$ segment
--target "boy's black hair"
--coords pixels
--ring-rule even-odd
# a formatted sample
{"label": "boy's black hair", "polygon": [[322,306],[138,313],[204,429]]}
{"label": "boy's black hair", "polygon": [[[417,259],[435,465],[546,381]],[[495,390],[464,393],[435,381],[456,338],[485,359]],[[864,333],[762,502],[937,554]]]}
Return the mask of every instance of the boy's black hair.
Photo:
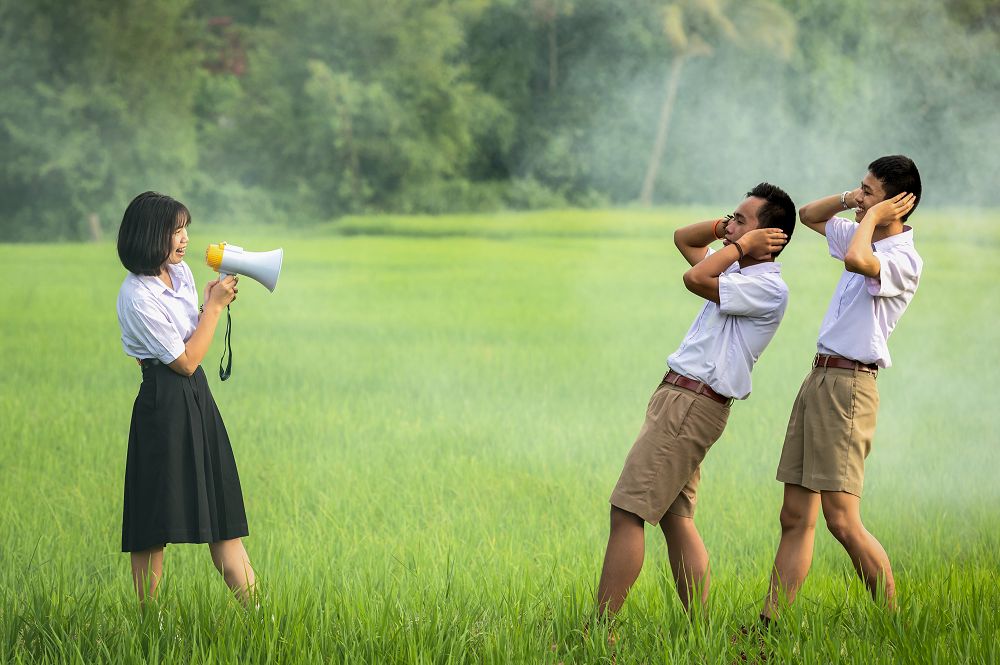
{"label": "boy's black hair", "polygon": [[916,198],[912,209],[901,218],[904,222],[915,210],[921,198],[922,188],[919,172],[914,162],[909,158],[903,155],[891,155],[881,157],[869,164],[868,169],[882,184],[886,194],[886,199],[891,198],[902,192],[914,194]]}
{"label": "boy's black hair", "polygon": [[[791,198],[784,190],[774,185],[764,182],[759,184],[746,194],[747,197],[757,197],[766,201],[759,209],[757,215],[759,223],[759,228],[779,228],[787,235],[789,243],[796,225],[796,208]],[[776,257],[784,248],[772,254]]]}

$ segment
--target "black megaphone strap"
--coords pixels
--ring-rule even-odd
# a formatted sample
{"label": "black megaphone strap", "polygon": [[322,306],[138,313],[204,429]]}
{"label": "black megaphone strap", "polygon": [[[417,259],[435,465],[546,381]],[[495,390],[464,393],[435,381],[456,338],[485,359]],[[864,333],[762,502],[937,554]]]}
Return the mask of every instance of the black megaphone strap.
{"label": "black megaphone strap", "polygon": [[[231,316],[229,307],[227,304],[227,319],[226,330],[224,340],[225,345],[223,354],[220,359],[219,374],[221,380],[225,381],[231,376],[232,362],[231,333]],[[226,359],[228,353],[228,359],[224,368],[223,364]]]}

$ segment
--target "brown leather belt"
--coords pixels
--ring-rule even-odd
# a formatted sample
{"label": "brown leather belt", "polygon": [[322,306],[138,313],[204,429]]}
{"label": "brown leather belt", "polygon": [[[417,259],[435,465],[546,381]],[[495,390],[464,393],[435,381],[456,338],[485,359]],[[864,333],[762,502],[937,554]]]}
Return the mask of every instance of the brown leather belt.
{"label": "brown leather belt", "polygon": [[876,364],[864,364],[857,361],[835,355],[817,354],[814,359],[813,368],[819,367],[845,369],[861,371],[870,373],[876,377],[879,369]]}
{"label": "brown leather belt", "polygon": [[733,398],[726,397],[716,392],[705,383],[692,379],[677,373],[670,369],[665,376],[662,383],[668,383],[691,391],[697,394],[704,395],[715,401],[728,406],[732,403]]}

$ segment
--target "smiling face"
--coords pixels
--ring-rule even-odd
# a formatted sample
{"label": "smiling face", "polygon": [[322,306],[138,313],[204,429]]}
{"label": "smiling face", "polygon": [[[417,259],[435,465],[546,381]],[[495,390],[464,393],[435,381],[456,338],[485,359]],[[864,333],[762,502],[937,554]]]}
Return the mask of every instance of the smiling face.
{"label": "smiling face", "polygon": [[732,218],[727,222],[723,245],[728,245],[738,240],[748,232],[759,228],[758,212],[765,203],[764,199],[754,196],[749,196],[743,200],[734,212]]}
{"label": "smiling face", "polygon": [[176,265],[182,261],[186,252],[186,248],[188,241],[188,235],[187,228],[190,223],[190,218],[182,212],[177,217],[177,224],[170,238],[170,250],[167,259],[166,264]]}
{"label": "smiling face", "polygon": [[855,200],[856,216],[856,221],[860,222],[869,209],[886,198],[886,192],[883,183],[869,171],[862,181],[860,187],[856,192]]}

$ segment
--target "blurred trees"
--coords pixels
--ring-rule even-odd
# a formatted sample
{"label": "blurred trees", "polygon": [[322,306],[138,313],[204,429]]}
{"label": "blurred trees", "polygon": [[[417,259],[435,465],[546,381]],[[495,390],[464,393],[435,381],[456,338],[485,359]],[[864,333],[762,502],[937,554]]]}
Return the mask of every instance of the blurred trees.
{"label": "blurred trees", "polygon": [[729,201],[760,180],[773,180],[800,199],[851,186],[871,158],[887,152],[906,152],[922,167],[927,198],[949,203],[998,204],[1000,195],[991,182],[1000,166],[1000,131],[995,110],[1000,99],[1000,10],[986,0],[847,0],[832,5],[818,0],[452,0],[440,4],[414,0],[290,0],[276,4],[258,0],[73,0],[0,1],[0,201],[0,240],[83,238],[114,230],[129,198],[146,189],[166,191],[190,204],[195,218],[315,220],[376,211],[435,212],[572,205]]}
{"label": "blurred trees", "polygon": [[187,189],[198,166],[196,119],[192,109],[199,80],[198,53],[192,46],[198,29],[190,15],[189,0],[166,0],[154,3],[122,3],[86,0],[70,3],[48,0],[25,3],[2,0],[0,11],[0,133],[0,201],[0,237],[7,239],[83,238],[115,224],[129,198],[152,185],[169,190]]}
{"label": "blurred trees", "polygon": [[731,3],[720,0],[681,0],[667,3],[662,7],[662,30],[671,52],[669,71],[665,80],[664,93],[655,136],[639,196],[640,201],[647,206],[652,204],[655,185],[666,145],[668,129],[684,64],[690,58],[713,55],[717,44],[731,43],[742,49],[772,51],[787,61],[795,47],[795,23],[790,14],[779,5],[769,0],[739,0]]}

